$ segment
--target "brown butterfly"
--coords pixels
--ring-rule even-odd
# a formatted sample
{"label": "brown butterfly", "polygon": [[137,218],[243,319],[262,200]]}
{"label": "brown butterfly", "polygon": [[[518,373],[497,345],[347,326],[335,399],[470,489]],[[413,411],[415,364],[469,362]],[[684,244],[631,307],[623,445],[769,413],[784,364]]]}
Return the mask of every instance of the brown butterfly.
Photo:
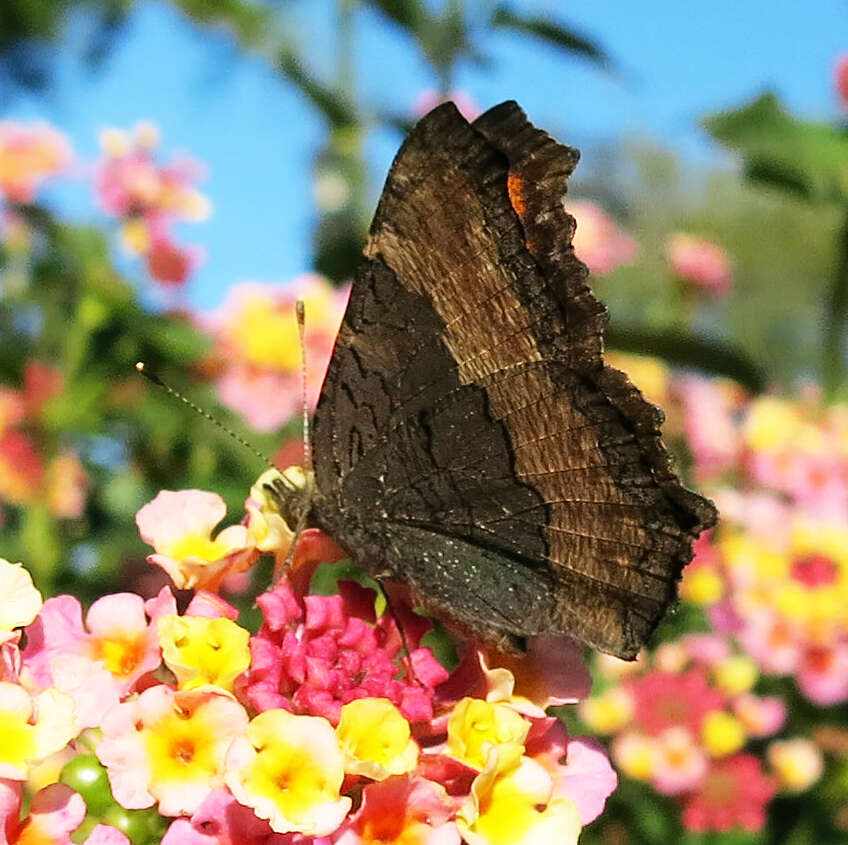
{"label": "brown butterfly", "polygon": [[503,650],[519,651],[526,635],[567,634],[620,657],[633,658],[674,599],[682,569],[691,558],[693,539],[717,520],[712,503],[680,485],[660,438],[661,411],[646,401],[624,373],[603,364],[604,308],[586,285],[587,271],[570,246],[575,224],[563,209],[562,194],[579,155],[531,125],[515,102],[505,102],[469,124],[450,103],[438,107],[417,123],[396,157],[380,201],[314,417],[314,480],[296,493],[277,487],[285,511],[325,530],[375,577],[404,580],[428,610]]}

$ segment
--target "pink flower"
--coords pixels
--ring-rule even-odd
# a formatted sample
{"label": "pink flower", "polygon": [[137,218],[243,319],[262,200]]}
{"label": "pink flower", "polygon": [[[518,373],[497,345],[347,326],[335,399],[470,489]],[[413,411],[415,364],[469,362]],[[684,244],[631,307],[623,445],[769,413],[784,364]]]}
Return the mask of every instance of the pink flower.
{"label": "pink flower", "polygon": [[160,845],[331,845],[328,838],[308,839],[297,834],[279,834],[274,832],[266,820],[258,818],[251,808],[238,803],[227,788],[220,787],[213,790],[190,818],[180,818],[171,823]]}
{"label": "pink flower", "polygon": [[252,664],[243,687],[244,696],[258,711],[279,707],[303,714],[321,715],[337,725],[342,704],[363,697],[385,698],[394,703],[409,722],[429,721],[433,715],[433,688],[448,677],[428,648],[414,648],[410,656],[414,679],[398,667],[402,642],[393,620],[383,615],[372,624],[352,612],[368,604],[373,621],[373,592],[350,582],[343,582],[343,594],[331,596],[308,595],[304,598],[305,614],[288,584],[282,583],[256,600],[266,619],[257,635],[251,639]]}
{"label": "pink flower", "polygon": [[591,273],[597,275],[607,275],[620,266],[630,264],[635,260],[637,252],[636,244],[632,237],[620,230],[613,219],[597,203],[586,200],[566,200],[566,210],[578,221],[573,240],[574,249],[577,255],[588,267]]}
{"label": "pink flower", "polygon": [[554,717],[534,720],[525,745],[525,754],[541,764],[550,774],[553,784],[552,798],[568,798],[576,805],[582,825],[586,825],[601,815],[607,799],[618,785],[618,778],[603,748],[596,740],[586,737],[569,738],[563,724]]}
{"label": "pink flower", "polygon": [[783,726],[786,720],[787,711],[786,704],[782,698],[775,696],[761,697],[748,693],[735,698],[733,702],[733,709],[734,713],[750,736],[760,738],[770,736],[778,732]]}
{"label": "pink flower", "polygon": [[583,659],[583,650],[573,639],[560,636],[535,636],[527,639],[527,653],[519,658],[495,652],[478,651],[481,666],[486,677],[490,701],[496,686],[506,680],[506,686],[497,693],[497,700],[510,700],[510,704],[521,712],[530,716],[543,717],[548,707],[577,702],[587,697],[591,688],[591,677]]}
{"label": "pink flower", "polygon": [[797,672],[798,685],[804,695],[815,704],[826,706],[836,704],[848,700],[848,641],[839,641],[831,644],[809,647],[804,651]]}
{"label": "pink flower", "polygon": [[155,160],[154,155],[158,140],[156,129],[150,124],[138,124],[133,136],[123,130],[107,129],[101,134],[100,141],[105,155],[99,164],[95,177],[95,192],[98,200],[104,210],[117,217],[139,217],[170,218],[194,221],[206,219],[210,211],[209,201],[192,186],[204,176],[202,165],[187,156],[175,158],[167,165],[160,165]]}
{"label": "pink flower", "polygon": [[[300,389],[298,377],[291,373],[286,375],[237,362],[228,365],[216,382],[217,397],[223,405],[240,414],[254,430],[262,432],[274,431],[295,415],[300,408]],[[322,377],[325,371],[321,369]]]}
{"label": "pink flower", "polygon": [[742,626],[736,634],[738,640],[746,652],[754,658],[766,673],[778,675],[791,674],[796,671],[802,659],[803,638],[798,626],[791,621],[771,614],[765,611],[742,620]]}
{"label": "pink flower", "polygon": [[226,514],[226,505],[218,494],[197,490],[169,491],[163,490],[137,513],[136,522],[142,540],[153,546],[156,553],[148,556],[148,561],[162,567],[171,577],[177,588],[217,590],[226,576],[247,570],[259,556],[244,525],[234,525],[220,531],[213,539],[211,533]]}
{"label": "pink flower", "polygon": [[203,260],[203,252],[197,247],[183,247],[176,243],[168,233],[153,238],[147,256],[147,265],[150,276],[156,281],[167,285],[178,286],[184,284],[190,275]]}
{"label": "pink flower", "polygon": [[[108,709],[133,689],[140,678],[160,666],[161,658],[154,616],[148,617],[143,599],[132,592],[103,596],[93,603],[87,614],[84,627],[80,602],[72,596],[64,595],[46,600],[36,620],[27,629],[27,643],[24,653],[24,670],[42,688],[56,687],[72,697],[76,705],[76,717],[81,728],[97,726]],[[175,606],[169,590],[162,610],[175,613]]]}
{"label": "pink flower", "polygon": [[705,633],[701,634],[689,634],[681,638],[680,642],[690,659],[694,662],[710,666],[728,658],[731,654],[730,644],[726,638],[716,634]]}
{"label": "pink flower", "polygon": [[721,297],[728,294],[733,284],[730,261],[726,252],[710,241],[685,233],[679,232],[671,235],[667,243],[666,256],[673,272],[692,289],[704,295],[716,297]]}
{"label": "pink flower", "polygon": [[683,409],[685,433],[688,445],[692,453],[699,479],[712,478],[737,466],[742,456],[743,443],[737,420],[744,398],[742,390],[732,382],[715,379],[708,379],[693,375],[685,375],[674,380],[676,396]]}
{"label": "pink flower", "polygon": [[834,86],[843,106],[848,106],[848,52],[838,58],[834,66]]}
{"label": "pink flower", "polygon": [[681,727],[670,727],[661,733],[657,739],[653,759],[654,767],[652,781],[657,791],[666,795],[676,795],[699,786],[707,769],[709,759],[688,729]]}
{"label": "pink flower", "polygon": [[[64,784],[55,783],[38,792],[33,798],[26,818],[20,821],[21,790],[7,781],[0,780],[0,844],[9,845],[72,845],[71,833],[79,827],[86,815],[86,806],[81,796]],[[102,831],[96,830],[84,841],[90,845],[106,845]],[[120,832],[112,828],[116,837],[108,845],[129,845],[129,840]]]}
{"label": "pink flower", "polygon": [[11,121],[0,121],[0,193],[11,202],[28,203],[34,201],[37,190],[45,180],[66,170],[72,158],[72,151],[66,137],[45,123],[38,123],[27,126]]}
{"label": "pink flower", "polygon": [[458,89],[453,89],[445,97],[433,89],[429,89],[420,93],[416,98],[413,104],[413,114],[420,118],[444,102],[453,102],[462,116],[471,123],[481,114],[481,109],[477,102],[467,93]]}
{"label": "pink flower", "polygon": [[271,431],[278,428],[301,409],[301,352],[294,305],[298,299],[304,301],[306,312],[305,339],[307,359],[307,401],[312,408],[317,400],[349,292],[336,290],[324,279],[316,275],[303,275],[285,284],[242,283],[231,287],[224,305],[200,318],[201,326],[215,338],[217,351],[223,366],[217,385],[219,397],[224,404],[241,414],[258,431]]}
{"label": "pink flower", "polygon": [[775,792],[774,780],[763,774],[761,762],[757,757],[747,754],[739,754],[731,757],[713,761],[699,788],[684,798],[682,820],[687,829],[694,832],[723,831],[739,828],[748,831],[758,831],[765,825],[765,807]]}
{"label": "pink flower", "polygon": [[167,165],[157,164],[154,155],[159,133],[152,124],[139,124],[132,134],[119,129],[108,129],[101,134],[100,142],[105,155],[97,167],[94,183],[96,198],[106,212],[123,220],[122,243],[130,254],[145,256],[149,272],[153,279],[165,285],[178,286],[184,283],[204,256],[198,247],[186,248],[176,243],[172,234],[172,224],[177,221],[197,222],[206,219],[211,211],[209,201],[193,185],[204,175],[200,164],[187,157],[177,158]]}
{"label": "pink flower", "polygon": [[442,786],[413,774],[395,776],[383,781],[369,784],[363,789],[361,806],[333,835],[333,845],[369,845],[380,842],[402,842],[406,845],[460,845],[460,835],[452,819],[455,809]]}
{"label": "pink flower", "polygon": [[649,672],[642,677],[629,680],[626,685],[635,698],[635,725],[650,735],[658,735],[668,728],[679,726],[686,727],[695,735],[699,735],[704,717],[711,711],[722,709],[724,702],[723,696],[709,685],[705,672],[700,666],[679,674],[668,674],[656,671]]}

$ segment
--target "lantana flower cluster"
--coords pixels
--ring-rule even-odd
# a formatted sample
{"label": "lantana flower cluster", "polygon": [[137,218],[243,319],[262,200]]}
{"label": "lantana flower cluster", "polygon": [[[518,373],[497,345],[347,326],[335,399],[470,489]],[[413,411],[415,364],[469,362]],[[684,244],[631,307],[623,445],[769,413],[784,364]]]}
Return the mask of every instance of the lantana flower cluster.
{"label": "lantana flower cluster", "polygon": [[[576,254],[587,266],[592,276],[605,276],[620,267],[634,264],[638,256],[638,247],[634,238],[620,227],[615,219],[598,203],[592,200],[567,198],[566,209],[576,222],[573,244]],[[665,257],[670,273],[686,293],[705,299],[721,298],[729,293],[733,284],[733,270],[730,256],[722,247],[705,237],[688,232],[681,231],[670,233],[665,244]]]}
{"label": "lantana flower cluster", "polygon": [[348,289],[336,289],[324,278],[315,274],[305,274],[283,284],[244,282],[231,287],[226,300],[220,307],[199,317],[200,326],[212,336],[216,348],[207,368],[215,379],[218,397],[223,404],[240,414],[257,431],[274,431],[290,420],[302,406],[301,393],[302,365],[295,305],[298,300],[303,302],[306,315],[305,348],[307,360],[307,405],[315,407],[348,297]]}
{"label": "lantana flower cluster", "polygon": [[197,161],[186,155],[177,157],[167,164],[161,164],[155,159],[160,137],[156,125],[149,123],[140,123],[130,131],[110,127],[100,134],[100,143],[103,156],[96,166],[94,182],[95,195],[102,209],[121,220],[121,243],[130,254],[144,257],[151,278],[163,285],[181,286],[203,257],[200,247],[185,247],[176,240],[173,230],[175,224],[181,222],[200,222],[208,217],[211,209],[210,202],[194,185],[203,177],[203,169]]}
{"label": "lantana flower cluster", "polygon": [[85,507],[88,477],[75,449],[67,443],[52,444],[43,427],[43,415],[51,400],[60,394],[63,388],[61,372],[40,361],[30,360],[24,367],[21,387],[0,384],[0,503],[20,507],[38,502],[45,503],[51,515],[58,519],[74,519],[80,517]]}
{"label": "lantana flower cluster", "polygon": [[598,666],[604,687],[580,705],[580,714],[593,731],[615,737],[610,745],[615,763],[625,775],[649,783],[660,794],[673,796],[680,802],[683,824],[691,831],[759,830],[765,822],[767,804],[778,790],[802,791],[817,781],[822,771],[822,756],[814,744],[801,738],[773,740],[766,746],[765,758],[772,764],[764,768],[763,759],[749,749],[749,743],[774,737],[784,725],[787,709],[782,697],[757,695],[753,690],[758,677],[757,667],[748,656],[733,651],[727,639],[717,634],[693,634],[663,645],[634,663],[625,663],[614,658],[599,658]]}
{"label": "lantana flower cluster", "polygon": [[816,787],[826,763],[811,724],[807,736],[785,736],[785,718],[796,700],[792,687],[777,679],[791,677],[798,693],[814,705],[825,707],[848,701],[848,498],[847,432],[848,411],[840,404],[823,407],[810,389],[798,401],[767,395],[752,398],[734,381],[672,371],[653,358],[611,356],[644,390],[648,398],[668,409],[666,433],[672,445],[683,443],[700,490],[715,498],[722,519],[716,529],[696,542],[694,560],[684,571],[681,589],[689,631],[703,627],[704,633],[679,635],[629,664],[601,657],[596,663],[600,685],[580,709],[586,725],[609,738],[612,756],[622,772],[679,801],[682,823],[692,831],[757,830],[764,826],[771,797]]}
{"label": "lantana flower cluster", "polygon": [[[326,536],[311,528],[292,550],[292,536],[262,478],[250,492],[243,521],[212,534],[226,510],[217,495],[194,490],[162,492],[137,514],[139,533],[155,548],[149,559],[166,570],[178,588],[196,590],[182,613],[169,586],[147,601],[132,593],[107,594],[85,612],[75,598],[64,594],[43,602],[22,565],[0,561],[0,825],[9,843],[85,841],[89,843],[216,843],[414,843],[496,845],[575,843],[582,827],[600,813],[617,780],[604,752],[594,740],[569,736],[562,723],[546,714],[546,707],[575,701],[588,693],[589,676],[574,642],[534,641],[518,672],[479,645],[461,643],[459,664],[449,673],[424,643],[433,623],[412,611],[396,591],[389,601],[381,591],[354,581],[340,581],[338,594],[316,595],[304,589],[316,564],[342,554]],[[289,566],[292,573],[256,599],[263,621],[255,635],[239,623],[237,611],[216,592],[223,582],[251,566],[263,554],[274,555],[278,568]],[[18,821],[22,801],[32,802],[23,822]]]}
{"label": "lantana flower cluster", "polygon": [[73,159],[72,148],[66,137],[47,123],[26,124],[3,119],[0,123],[0,196],[12,203],[33,203],[39,189],[46,180],[66,172]]}
{"label": "lantana flower cluster", "polygon": [[[768,675],[793,676],[803,696],[817,705],[831,705],[848,700],[848,450],[848,408],[838,404],[823,409],[812,396],[797,402],[766,395],[743,403],[713,402],[723,420],[726,450],[723,462],[708,460],[700,473],[714,485],[716,498],[725,518],[722,527],[703,543],[683,582],[683,595],[707,608],[713,627],[733,637]],[[683,412],[690,417],[698,414],[698,406],[688,405]],[[716,399],[716,391],[707,387],[702,400]],[[698,437],[691,441],[695,458],[699,461]]]}

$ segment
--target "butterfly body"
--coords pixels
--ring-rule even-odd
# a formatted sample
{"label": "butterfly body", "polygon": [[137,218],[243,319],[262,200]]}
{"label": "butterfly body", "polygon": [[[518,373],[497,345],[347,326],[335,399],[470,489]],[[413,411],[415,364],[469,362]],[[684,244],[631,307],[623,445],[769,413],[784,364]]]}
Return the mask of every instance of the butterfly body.
{"label": "butterfly body", "polygon": [[311,521],[326,531],[372,574],[408,582],[417,601],[494,646],[515,651],[529,634],[568,634],[621,657],[633,657],[676,596],[676,585],[697,534],[716,520],[712,503],[680,486],[660,439],[661,411],[646,402],[623,374],[602,363],[604,310],[586,285],[586,270],[570,249],[574,223],[561,206],[565,180],[576,163],[578,154],[532,126],[514,103],[503,103],[470,125],[450,104],[435,109],[417,125],[398,154],[385,187],[335,347],[313,423],[314,485],[308,494]]}

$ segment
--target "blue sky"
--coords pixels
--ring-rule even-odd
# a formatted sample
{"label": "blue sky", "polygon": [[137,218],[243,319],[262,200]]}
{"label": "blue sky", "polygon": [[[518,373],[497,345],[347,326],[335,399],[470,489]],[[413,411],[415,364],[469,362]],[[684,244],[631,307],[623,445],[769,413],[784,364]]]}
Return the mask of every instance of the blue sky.
{"label": "blue sky", "polygon": [[[518,99],[534,121],[568,143],[585,148],[632,135],[654,138],[697,163],[732,164],[697,128],[700,115],[742,103],[770,87],[795,111],[808,117],[830,121],[839,113],[830,78],[835,57],[848,50],[848,4],[843,0],[713,0],[698,5],[671,0],[571,0],[515,0],[513,9],[551,16],[600,42],[623,71],[614,77],[530,40],[499,33],[483,42],[493,60],[488,68],[462,67],[456,82],[484,107],[509,98]],[[189,299],[201,308],[218,304],[229,284],[242,279],[283,280],[310,268],[309,237],[314,220],[310,167],[324,135],[321,121],[300,96],[256,59],[243,56],[224,36],[205,36],[163,2],[142,2],[105,63],[93,74],[66,58],[60,61],[57,82],[48,95],[18,97],[0,111],[0,117],[45,118],[69,134],[80,155],[94,157],[97,131],[107,125],[129,126],[141,119],[153,119],[162,129],[164,150],[188,150],[207,164],[210,176],[202,187],[215,205],[210,221],[183,229],[183,241],[203,243],[209,257],[190,283]],[[369,13],[361,14],[357,31],[357,86],[364,102],[402,112],[434,81],[406,36]],[[333,1],[307,0],[296,6],[289,33],[303,43],[317,69],[333,66]],[[375,198],[400,137],[388,131],[371,135],[367,151]],[[76,183],[54,197],[62,212],[77,219],[99,219],[82,185]]]}

